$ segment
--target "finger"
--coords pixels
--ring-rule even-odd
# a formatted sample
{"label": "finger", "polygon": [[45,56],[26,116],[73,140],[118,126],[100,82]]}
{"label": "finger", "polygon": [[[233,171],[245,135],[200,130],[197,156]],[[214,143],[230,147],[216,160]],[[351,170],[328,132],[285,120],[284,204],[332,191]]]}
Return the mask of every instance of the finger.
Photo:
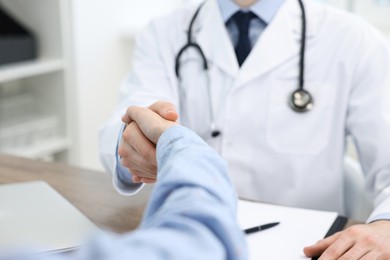
{"label": "finger", "polygon": [[[137,176],[141,178],[147,177],[145,178],[155,178],[156,174],[156,171],[152,172],[153,171],[148,171],[143,168],[140,167],[140,166],[133,164],[127,162],[122,159],[122,165],[127,168],[128,168],[131,174]],[[130,164],[131,164],[131,166],[127,166]]]}
{"label": "finger", "polygon": [[[121,159],[120,162],[123,167],[127,168],[131,171],[129,172],[137,171],[142,173],[143,172],[150,173],[148,174],[153,174],[157,172],[157,167],[152,165],[144,160],[135,150],[135,149],[125,143],[122,143],[119,148],[117,152],[121,155]],[[145,176],[140,176],[143,177],[150,176],[146,174]]]}
{"label": "finger", "polygon": [[380,260],[378,253],[375,251],[371,251],[369,252],[360,258],[359,260],[371,260],[375,259],[376,260]]}
{"label": "finger", "polygon": [[[178,118],[178,114],[175,107],[172,103],[164,101],[158,101],[148,107],[149,109],[158,114],[162,117],[167,120],[173,121],[173,122],[177,120]],[[133,107],[135,106],[130,106],[122,117],[121,120],[125,123],[130,124],[131,120],[132,122],[132,117],[130,116],[129,109],[135,108]]]}
{"label": "finger", "polygon": [[319,256],[332,244],[339,238],[340,234],[340,232],[338,232],[333,235],[319,241],[315,244],[304,248],[304,254],[308,257],[314,257]]}
{"label": "finger", "polygon": [[143,177],[141,181],[144,183],[149,184],[157,182],[156,181],[156,179],[144,178]]}
{"label": "finger", "polygon": [[361,258],[358,259],[361,260],[374,260],[372,259],[379,260],[389,260],[390,258],[390,254],[388,253],[381,252],[377,250],[373,250],[368,253]]}
{"label": "finger", "polygon": [[320,258],[319,259],[319,260],[330,259],[338,259],[353,247],[355,243],[355,238],[350,236],[345,235],[345,231],[344,231],[337,240],[333,243],[322,253]]}
{"label": "finger", "polygon": [[125,142],[122,142],[118,148],[118,152],[121,157],[121,164],[125,167],[129,169],[131,170],[129,171],[137,170],[142,172],[146,172],[153,173],[157,172],[157,167],[154,165],[148,162],[140,155],[137,152],[134,148]]}
{"label": "finger", "polygon": [[[137,154],[139,154],[141,158],[140,161],[144,161],[146,164],[150,164],[157,168],[156,155],[156,149],[154,144],[147,138],[145,136],[141,131],[138,125],[134,122],[129,124],[126,130],[123,134],[123,141],[135,150]],[[126,157],[127,154],[124,154],[123,157]]]}
{"label": "finger", "polygon": [[140,132],[141,130],[143,135],[153,143],[157,143],[158,140],[163,131],[172,124],[175,123],[166,120],[156,113],[147,108],[135,107],[130,107],[127,112],[129,117],[136,122]]}
{"label": "finger", "polygon": [[139,177],[142,178],[146,177],[147,178],[156,178],[157,171],[151,171],[147,170],[141,166],[139,166],[122,158],[122,160],[121,162],[124,167],[128,168],[131,174]]}
{"label": "finger", "polygon": [[355,259],[359,259],[368,253],[374,247],[360,243],[358,244],[356,244],[346,252],[343,256],[338,259],[342,260]]}
{"label": "finger", "polygon": [[145,178],[144,177],[148,178],[150,177],[155,178],[156,175],[156,171],[152,172],[152,171],[145,170],[145,169],[140,167],[140,166],[133,164],[129,167],[130,166],[124,166],[130,164],[127,162],[123,162],[124,167],[128,168],[131,174],[134,175],[135,175],[141,178]]}
{"label": "finger", "polygon": [[149,109],[158,114],[166,120],[175,121],[178,119],[178,114],[175,107],[172,103],[164,101],[158,101],[148,107],[150,108]]}
{"label": "finger", "polygon": [[389,248],[390,242],[390,237],[388,234],[386,238],[382,240],[382,242],[378,244],[374,251],[375,251],[377,257],[372,259],[381,260],[389,260],[390,258],[390,246]]}
{"label": "finger", "polygon": [[126,112],[121,118],[122,122],[126,124],[125,127],[126,128],[128,124],[132,121],[130,117],[127,115],[127,110]]}
{"label": "finger", "polygon": [[[141,172],[137,170],[133,170],[132,173],[132,174],[141,178],[147,178],[153,180],[157,179],[156,178],[156,173],[152,173],[143,171]],[[141,180],[142,182],[142,179]]]}
{"label": "finger", "polygon": [[379,246],[383,240],[381,237],[371,234],[369,235],[365,235],[358,240],[352,248],[345,253],[341,259],[359,259],[363,256],[367,254],[369,252],[377,248],[377,249],[381,246]]}
{"label": "finger", "polygon": [[129,107],[128,107],[125,113],[121,118],[122,122],[124,122],[126,125],[125,129],[127,126],[127,125],[131,123],[132,122],[132,118],[128,115],[129,108],[130,109],[133,107],[131,106]]}
{"label": "finger", "polygon": [[156,182],[156,177],[157,177],[155,173],[148,174],[144,172],[139,172],[135,170],[132,173],[132,181],[136,183],[142,182],[145,183],[152,183]]}
{"label": "finger", "polygon": [[135,183],[141,183],[142,181],[142,177],[140,177],[136,175],[133,174],[132,178],[132,182]]}

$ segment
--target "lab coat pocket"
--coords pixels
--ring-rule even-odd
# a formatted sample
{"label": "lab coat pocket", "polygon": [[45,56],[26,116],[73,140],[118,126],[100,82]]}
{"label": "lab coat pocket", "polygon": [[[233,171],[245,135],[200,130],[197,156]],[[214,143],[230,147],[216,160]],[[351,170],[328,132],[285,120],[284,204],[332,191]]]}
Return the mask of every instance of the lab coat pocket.
{"label": "lab coat pocket", "polygon": [[294,88],[284,82],[271,87],[268,108],[268,113],[266,135],[267,141],[272,148],[277,152],[295,154],[314,154],[319,152],[326,147],[329,142],[332,124],[332,118],[334,106],[334,89],[331,85],[322,83],[306,83],[307,89],[313,97],[313,107],[310,111],[304,112],[297,112],[293,111],[289,104],[289,99]]}

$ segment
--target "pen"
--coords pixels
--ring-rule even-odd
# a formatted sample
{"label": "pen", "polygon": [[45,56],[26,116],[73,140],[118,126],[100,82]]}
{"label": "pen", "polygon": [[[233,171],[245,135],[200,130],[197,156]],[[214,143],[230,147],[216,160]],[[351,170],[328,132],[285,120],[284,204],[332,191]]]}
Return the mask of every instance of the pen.
{"label": "pen", "polygon": [[274,223],[270,223],[262,225],[249,228],[248,229],[244,229],[244,233],[247,234],[249,234],[265,230],[273,227],[279,224],[281,222],[272,222]]}

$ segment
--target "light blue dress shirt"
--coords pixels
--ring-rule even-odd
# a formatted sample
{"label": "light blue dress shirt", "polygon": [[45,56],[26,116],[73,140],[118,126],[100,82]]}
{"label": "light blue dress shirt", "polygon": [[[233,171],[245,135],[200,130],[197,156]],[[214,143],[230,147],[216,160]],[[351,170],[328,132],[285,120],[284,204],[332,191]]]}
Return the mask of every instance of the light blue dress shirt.
{"label": "light blue dress shirt", "polygon": [[[259,18],[251,20],[249,31],[250,42],[253,47],[263,31],[272,20],[285,0],[259,0],[247,9],[243,9],[232,0],[218,0],[218,2],[223,20],[226,25],[227,30],[234,47],[238,43],[239,31],[235,23],[229,20],[238,10],[251,11]],[[142,184],[135,184],[132,182],[131,175],[128,169],[122,166],[119,156],[117,152],[117,165],[116,170],[120,183],[118,183],[120,189],[128,191],[130,193],[134,192],[139,189]],[[119,134],[118,146],[121,140],[123,128]]]}
{"label": "light blue dress shirt", "polygon": [[[175,260],[191,259],[214,260],[239,260],[248,258],[248,252],[243,233],[236,221],[236,209],[237,197],[228,176],[227,166],[224,160],[198,136],[191,131],[181,126],[173,126],[164,132],[157,145],[157,156],[159,180],[156,185],[140,226],[135,232],[125,235],[116,237],[102,234],[90,242],[81,250],[74,255],[39,257],[38,259],[52,260],[56,259],[63,260],[67,259],[82,260],[124,260],[135,259],[160,260],[164,259]],[[23,257],[18,256],[17,260],[26,259],[32,260],[31,256]]]}
{"label": "light blue dress shirt", "polygon": [[232,0],[218,0],[218,2],[223,20],[224,21],[229,35],[234,46],[236,46],[238,42],[239,36],[239,30],[236,24],[232,21],[230,19],[234,14],[240,10],[246,12],[250,11],[255,14],[257,18],[251,20],[249,27],[249,38],[252,48],[256,42],[259,38],[266,27],[272,20],[276,14],[282,4],[283,4],[284,0],[259,0],[254,4],[248,8],[244,9],[239,6]]}

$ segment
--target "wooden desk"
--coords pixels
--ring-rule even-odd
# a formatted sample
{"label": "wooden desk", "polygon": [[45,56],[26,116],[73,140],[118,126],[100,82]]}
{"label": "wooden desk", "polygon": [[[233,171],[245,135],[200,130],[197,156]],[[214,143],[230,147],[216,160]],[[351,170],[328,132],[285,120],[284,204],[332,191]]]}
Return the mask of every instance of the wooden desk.
{"label": "wooden desk", "polygon": [[63,164],[42,162],[10,156],[4,155],[0,155],[0,184],[32,181],[37,180],[43,180],[47,182],[89,218],[93,222],[99,226],[119,233],[123,233],[132,230],[136,228],[140,222],[146,204],[152,189],[152,185],[148,185],[136,196],[124,196],[117,193],[114,189],[109,175],[102,172],[87,170]]}
{"label": "wooden desk", "polygon": [[[124,196],[119,194],[114,190],[109,175],[105,173],[78,168],[63,164],[42,162],[4,155],[0,155],[0,183],[10,183],[43,180],[47,182],[66,198],[98,226],[120,233],[130,231],[136,228],[140,222],[146,204],[152,189],[153,185],[147,185],[135,196]],[[347,226],[358,223],[355,221],[348,221]]]}

